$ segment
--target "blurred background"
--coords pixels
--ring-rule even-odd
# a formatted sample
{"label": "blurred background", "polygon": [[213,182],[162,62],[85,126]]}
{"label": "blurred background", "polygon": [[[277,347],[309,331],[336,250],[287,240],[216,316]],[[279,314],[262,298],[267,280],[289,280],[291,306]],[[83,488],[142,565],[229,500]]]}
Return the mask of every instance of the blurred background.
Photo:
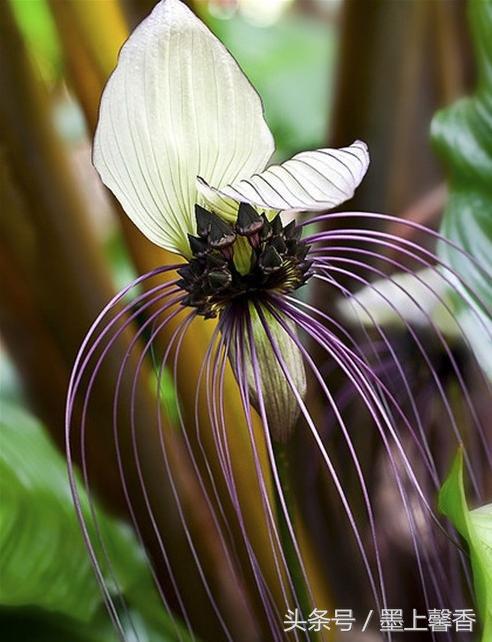
{"label": "blurred background", "polygon": [[[101,92],[128,34],[154,6],[152,0],[1,0],[0,5],[0,366],[2,503],[0,621],[8,642],[112,640],[114,635],[87,558],[66,485],[64,454],[64,404],[71,368],[81,341],[93,320],[112,295],[139,274],[175,260],[143,238],[99,180],[91,164],[91,146]],[[189,4],[229,49],[263,98],[267,121],[275,137],[277,162],[308,148],[349,145],[356,137],[368,142],[372,160],[368,175],[347,209],[386,212],[438,229],[446,198],[443,171],[431,148],[429,132],[433,114],[474,88],[475,73],[464,0],[189,0]],[[129,527],[115,473],[113,446],[109,432],[110,398],[105,392],[114,380],[116,365],[109,365],[99,382],[90,426],[97,438],[89,441],[91,472],[102,523],[121,565],[120,591],[134,620],[126,640],[187,640],[182,610],[172,589],[167,597],[178,622],[166,614],[159,601],[138,539]],[[261,615],[256,617],[258,596],[248,589],[248,575],[235,586],[235,578],[220,571],[212,526],[193,481],[178,435],[170,436],[178,483],[188,494],[191,527],[202,534],[198,550],[230,620],[236,620],[235,640],[263,640]],[[155,491],[161,502],[169,551],[175,560],[197,639],[221,641],[188,556],[180,550],[181,531],[164,481]],[[322,603],[347,600],[358,588],[358,578],[340,579],[350,552],[320,556],[327,543],[325,528],[308,525],[303,543]],[[190,331],[184,353],[193,369],[211,329]],[[401,606],[407,606],[412,584],[410,558],[395,558],[395,572],[401,576]],[[245,513],[259,551],[266,533],[256,520],[254,502],[245,500]],[[254,471],[250,461],[241,468],[240,490],[246,497]],[[307,476],[298,483],[309,493],[321,485]],[[370,603],[362,588],[352,607],[366,608]],[[169,399],[175,395],[171,378],[166,384]],[[268,577],[271,560],[260,559]],[[305,524],[309,524],[310,502],[306,500]],[[147,464],[151,478],[154,464],[149,453]],[[138,411],[145,421],[144,399]]]}

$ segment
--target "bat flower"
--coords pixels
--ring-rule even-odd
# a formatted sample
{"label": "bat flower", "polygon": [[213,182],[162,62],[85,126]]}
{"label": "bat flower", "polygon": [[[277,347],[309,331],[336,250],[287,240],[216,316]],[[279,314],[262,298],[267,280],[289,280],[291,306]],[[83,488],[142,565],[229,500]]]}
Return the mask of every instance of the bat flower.
{"label": "bat flower", "polygon": [[[265,121],[261,99],[224,46],[181,1],[171,0],[159,3],[151,14],[135,31],[121,50],[118,66],[107,83],[102,99],[92,159],[104,183],[112,190],[131,219],[148,238],[156,244],[187,259],[187,265],[180,269],[179,286],[187,293],[183,301],[205,317],[221,316],[223,329],[229,321],[250,321],[263,353],[259,363],[260,370],[268,363],[268,371],[261,374],[272,431],[280,438],[288,434],[296,418],[296,402],[268,344],[268,337],[260,329],[260,321],[273,297],[292,292],[308,280],[312,263],[307,257],[309,245],[300,238],[302,230],[293,223],[285,225],[279,212],[327,210],[350,198],[366,172],[370,160],[366,145],[359,141],[343,149],[322,149],[299,153],[281,165],[267,165],[274,151],[273,137]],[[302,358],[289,337],[272,318],[271,327],[281,351],[290,359],[296,386],[303,395],[305,380]],[[231,344],[230,355],[237,371],[238,354]],[[254,391],[252,370],[248,377]]]}
{"label": "bat flower", "polygon": [[[241,514],[225,425],[224,373],[231,364],[259,476],[259,487],[284,602],[281,608],[267,586],[242,517],[238,519],[260,600],[271,639],[279,640],[290,624],[281,621],[286,610],[313,604],[311,584],[282,485],[278,455],[298,425],[306,436],[306,456],[312,458],[312,476],[330,476],[373,596],[372,603],[384,607],[388,598],[386,580],[395,564],[384,558],[388,537],[417,562],[411,569],[422,588],[422,605],[437,597],[446,607],[449,584],[443,563],[449,564],[448,540],[434,513],[433,500],[455,446],[474,439],[490,465],[490,452],[473,396],[485,377],[475,363],[476,388],[469,391],[455,346],[470,356],[470,339],[450,302],[448,294],[480,302],[464,281],[429,249],[434,242],[447,243],[439,235],[418,225],[382,214],[322,213],[350,199],[367,171],[370,154],[361,140],[343,148],[300,152],[282,164],[269,164],[275,148],[258,95],[226,48],[180,0],[161,1],[128,39],[103,93],[92,158],[104,184],[112,191],[132,221],[150,241],[182,259],[138,278],[109,303],[89,332],[76,361],[68,396],[67,437],[72,444],[77,400],[81,395],[87,408],[95,378],[130,323],[139,322],[135,339],[145,343],[141,357],[133,364],[138,374],[159,336],[166,330],[169,343],[156,363],[158,386],[167,370],[177,379],[187,376],[180,358],[184,337],[194,323],[209,323],[215,328],[196,382],[196,407],[203,387],[222,477],[236,511]],[[264,481],[252,425],[260,418],[278,501],[274,510]],[[225,639],[239,639],[209,586],[207,575],[199,573]],[[380,482],[383,478],[395,523],[393,531],[380,523]],[[122,374],[115,387],[114,436],[118,439]],[[186,605],[180,597],[179,581],[172,579],[173,595],[181,616],[188,622]],[[443,459],[436,463],[431,447],[438,425],[442,444]],[[198,476],[207,476],[197,463],[185,429],[183,435]],[[482,483],[465,455],[478,497]],[[177,404],[177,422],[195,413]],[[331,387],[332,373],[345,382],[336,394]],[[132,361],[132,344],[122,359],[121,373]],[[485,334],[484,311],[471,309]],[[132,385],[130,415],[133,422],[137,386]],[[207,496],[215,493],[209,480],[200,485]],[[347,543],[347,569],[353,566],[353,551]],[[271,514],[279,511],[284,528],[280,529]],[[430,397],[436,424],[429,429]],[[207,502],[212,513],[220,511],[215,502]],[[220,543],[234,557],[226,537]],[[318,213],[299,220],[298,212]],[[449,245],[448,250],[467,256],[460,249]],[[293,571],[285,556],[296,558]],[[118,456],[119,475],[126,475]],[[293,635],[304,639],[299,626]],[[84,430],[85,410],[79,428]]]}

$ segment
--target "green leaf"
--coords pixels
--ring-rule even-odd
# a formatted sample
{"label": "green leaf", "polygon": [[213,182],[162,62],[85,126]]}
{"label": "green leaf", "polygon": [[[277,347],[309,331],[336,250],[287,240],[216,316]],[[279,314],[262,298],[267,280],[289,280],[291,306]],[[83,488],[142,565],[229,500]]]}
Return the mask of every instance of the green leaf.
{"label": "green leaf", "polygon": [[463,480],[463,454],[460,449],[456,457],[449,475],[441,489],[439,497],[439,509],[452,521],[454,526],[467,542],[469,548],[474,580],[475,593],[479,611],[483,622],[483,632],[482,641],[486,642],[492,639],[492,503],[473,510],[469,510],[466,499]]}
{"label": "green leaf", "polygon": [[[13,631],[17,631],[27,616],[17,617],[18,613],[26,611],[28,617],[46,622],[46,630],[73,630],[72,635],[53,634],[52,640],[80,639],[86,642],[109,642],[115,638],[85,547],[73,506],[64,460],[51,443],[40,424],[25,412],[3,400],[0,421],[1,438],[0,459],[0,565],[2,572],[0,591],[1,621],[6,620]],[[131,618],[142,642],[167,642],[177,639],[175,625],[161,603],[153,583],[143,551],[139,547],[132,531],[124,524],[107,516],[96,506],[98,525],[110,558],[119,588],[131,612]],[[88,497],[80,490],[82,510],[89,516]],[[12,634],[11,640],[23,638]],[[44,633],[40,632],[39,640],[44,640]],[[96,539],[90,526],[91,539]],[[181,639],[189,639],[181,632]]]}
{"label": "green leaf", "polygon": [[[478,78],[477,88],[473,95],[438,113],[432,122],[432,135],[435,145],[449,172],[450,193],[441,228],[443,235],[474,256],[484,269],[482,270],[461,254],[444,243],[439,246],[440,256],[459,273],[491,310],[492,304],[492,78],[492,3],[481,0],[471,0],[469,4],[469,14],[476,55]],[[462,288],[458,288],[461,296],[457,297],[456,306],[458,315],[467,314],[468,335],[472,341],[476,331],[484,335],[484,323],[492,333],[492,322],[488,313],[484,313],[477,301],[472,301]],[[492,378],[492,351],[483,351],[476,341],[475,354],[486,371]],[[469,314],[470,305],[481,315],[481,321]]]}
{"label": "green leaf", "polygon": [[74,514],[65,468],[61,459],[36,422],[26,414],[3,402],[2,406],[0,464],[0,491],[2,498],[0,509],[0,566],[2,570],[2,581],[0,585],[0,604],[8,606],[35,605],[50,611],[56,611],[83,621],[90,620],[101,601],[81,538],[80,530]]}
{"label": "green leaf", "polygon": [[116,642],[116,635],[112,629],[112,625],[106,613],[101,610],[97,618],[88,624],[78,622],[74,626],[74,620],[60,615],[49,614],[44,610],[24,607],[22,608],[0,608],[0,627],[5,640],[11,642]]}

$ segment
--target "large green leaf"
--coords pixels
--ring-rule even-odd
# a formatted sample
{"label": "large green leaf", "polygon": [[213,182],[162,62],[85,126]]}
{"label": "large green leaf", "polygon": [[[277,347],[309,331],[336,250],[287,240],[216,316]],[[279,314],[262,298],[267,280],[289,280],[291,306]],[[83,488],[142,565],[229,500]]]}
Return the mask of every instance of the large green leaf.
{"label": "large green leaf", "polygon": [[452,469],[440,492],[439,501],[439,509],[451,520],[458,531],[468,544],[473,572],[475,590],[477,603],[483,623],[483,642],[489,642],[492,638],[492,503],[473,510],[469,510],[466,499],[463,480],[463,454],[460,450],[453,464]]}
{"label": "large green leaf", "polygon": [[[484,270],[444,243],[439,248],[440,254],[470,285],[490,309],[492,305],[492,78],[492,3],[484,0],[471,0],[469,4],[470,23],[475,47],[478,77],[476,90],[472,96],[461,100],[436,115],[432,124],[433,141],[449,172],[450,193],[441,228],[443,235],[471,254],[483,266]],[[492,349],[484,325],[492,332],[492,324],[489,314],[473,301],[465,303],[466,293],[462,289],[456,303],[457,314],[466,326],[477,356],[485,370],[492,378]],[[481,316],[481,323],[470,311],[470,303]]]}
{"label": "large green leaf", "polygon": [[[49,631],[54,631],[51,639],[65,641],[69,639],[86,642],[110,642],[114,637],[89,560],[74,511],[64,460],[51,443],[39,423],[23,411],[2,400],[0,464],[0,567],[2,571],[0,598],[2,629],[8,625],[10,640],[28,639],[22,636],[25,619],[39,622],[39,640],[49,639]],[[100,509],[96,509],[99,527],[110,557],[119,589],[129,607],[133,624],[142,642],[166,642],[176,639],[175,625],[161,604],[151,578],[144,555],[130,529],[125,525],[103,514]],[[81,490],[82,509],[88,514],[88,499]],[[180,639],[188,639],[182,632]]]}
{"label": "large green leaf", "polygon": [[2,581],[0,585],[0,604],[9,606],[34,605],[82,620],[89,620],[99,606],[100,598],[94,584],[93,574],[87,562],[87,555],[81,540],[80,529],[75,518],[65,469],[61,460],[37,423],[26,414],[3,402],[1,423],[0,486],[2,501],[0,505],[0,566],[2,570]]}

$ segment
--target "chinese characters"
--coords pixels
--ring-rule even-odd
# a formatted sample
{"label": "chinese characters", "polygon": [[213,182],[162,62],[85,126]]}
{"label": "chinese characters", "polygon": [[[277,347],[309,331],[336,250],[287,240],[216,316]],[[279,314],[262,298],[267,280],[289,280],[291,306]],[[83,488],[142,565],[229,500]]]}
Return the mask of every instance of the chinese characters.
{"label": "chinese characters", "polygon": [[371,623],[373,627],[378,627],[380,632],[386,633],[401,632],[415,632],[428,631],[434,633],[446,633],[450,631],[469,633],[473,632],[476,621],[476,616],[473,609],[458,609],[454,610],[434,608],[420,614],[415,608],[410,614],[404,615],[403,609],[393,608],[383,608],[378,615],[372,610],[359,620],[355,617],[352,609],[335,609],[331,612],[322,609],[314,608],[308,616],[304,617],[297,607],[295,610],[288,609],[284,619],[284,631],[320,632],[324,630],[337,630],[341,632],[348,632],[354,630],[366,631]]}

